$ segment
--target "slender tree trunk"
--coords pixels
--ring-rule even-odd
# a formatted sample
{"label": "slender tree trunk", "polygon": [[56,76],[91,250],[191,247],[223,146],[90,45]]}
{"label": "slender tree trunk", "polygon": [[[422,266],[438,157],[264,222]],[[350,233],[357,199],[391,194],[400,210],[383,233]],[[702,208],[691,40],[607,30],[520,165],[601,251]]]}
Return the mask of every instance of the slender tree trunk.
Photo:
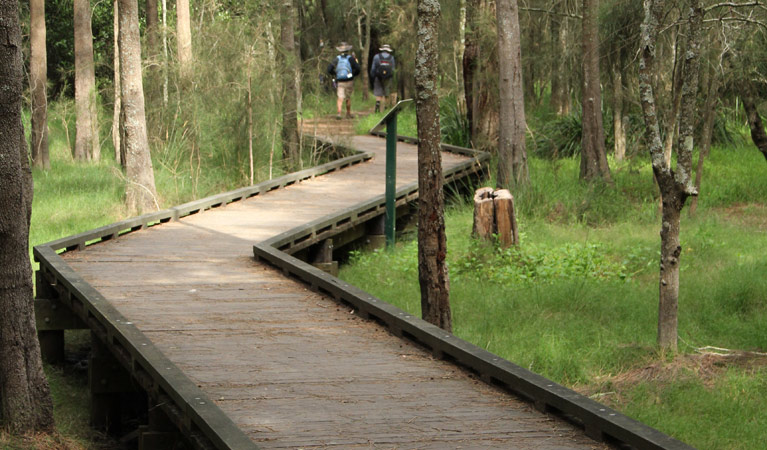
{"label": "slender tree trunk", "polygon": [[116,163],[124,167],[124,163],[121,150],[122,134],[123,129],[121,122],[122,115],[121,110],[121,92],[119,42],[119,0],[113,0],[114,53],[113,62],[114,71],[113,75],[114,79],[114,100],[112,130],[112,140],[115,153],[115,157]]}
{"label": "slender tree trunk", "polygon": [[698,0],[690,0],[688,42],[682,77],[682,94],[676,171],[665,162],[658,120],[658,114],[652,80],[655,73],[656,41],[660,21],[663,16],[664,6],[662,1],[645,0],[645,17],[642,27],[641,37],[640,94],[646,130],[646,137],[651,153],[653,171],[662,195],[662,215],[658,331],[658,343],[660,347],[673,351],[677,350],[677,316],[679,285],[679,261],[682,251],[679,237],[681,211],[688,196],[697,195],[691,177],[694,119],[699,67],[700,34],[703,13]]}
{"label": "slender tree trunk", "polygon": [[163,52],[163,107],[167,109],[168,101],[168,94],[169,74],[168,65],[169,63],[167,31],[167,0],[162,0],[162,30]]}
{"label": "slender tree trunk", "polygon": [[47,116],[47,63],[46,40],[45,11],[45,0],[30,0],[30,85],[32,109],[31,120],[31,138],[30,143],[33,163],[36,168],[50,169],[50,163],[48,141]]}
{"label": "slender tree trunk", "polygon": [[[295,77],[282,76],[282,135],[283,157],[289,159],[291,167],[299,167],[300,163],[298,126],[297,117],[297,89]],[[297,72],[297,62],[295,40],[295,11],[293,0],[283,0],[281,9],[280,38],[280,49],[278,53],[281,67],[285,68],[286,73]]]}
{"label": "slender tree trunk", "polygon": [[189,0],[176,0],[177,24],[177,49],[180,72],[183,79],[188,79],[191,75],[191,66],[193,58],[192,53],[192,44],[190,18]]}
{"label": "slender tree trunk", "polygon": [[22,90],[22,44],[19,21],[18,1],[13,0],[0,0],[0,63],[0,162],[0,266],[0,427],[17,434],[37,431],[48,432],[53,430],[53,406],[48,385],[43,372],[39,346],[36,333],[33,303],[32,274],[29,256],[29,221],[31,213],[32,183],[27,147],[21,118]]}
{"label": "slender tree trunk", "polygon": [[614,145],[614,152],[615,160],[619,162],[624,160],[626,152],[626,135],[623,120],[623,89],[623,78],[621,70],[621,63],[619,57],[619,62],[613,64],[612,68],[613,102],[613,123]]}
{"label": "slender tree trunk", "polygon": [[[700,148],[695,178],[695,191],[700,192],[704,163],[710,151],[714,121],[716,117],[716,105],[719,100],[719,96],[720,80],[716,69],[712,68],[709,72],[709,77],[708,90],[703,111],[703,126],[702,128]],[[691,200],[689,211],[689,216],[694,216],[697,210],[698,196],[693,196]]]}
{"label": "slender tree trunk", "polygon": [[522,75],[522,62],[517,0],[497,0],[496,5],[499,65],[500,108],[499,153],[497,184],[499,188],[510,188],[529,183],[525,138],[526,125],[524,105],[524,93]]}
{"label": "slender tree trunk", "polygon": [[[562,116],[569,114],[571,106],[570,98],[569,79],[567,68],[568,42],[570,38],[569,35],[569,24],[566,17],[552,19],[552,40],[554,44],[553,56],[554,62],[551,85],[552,86],[551,103],[552,109],[557,115]],[[561,8],[564,8],[565,2],[560,2]]]}
{"label": "slender tree trunk", "polygon": [[418,0],[417,46],[415,76],[417,125],[419,142],[418,147],[419,187],[418,238],[419,281],[420,285],[422,317],[427,321],[448,331],[452,331],[452,323],[449,296],[449,281],[446,260],[447,252],[444,217],[444,198],[441,165],[439,111],[437,87],[438,71],[438,29],[441,12],[438,0]]}
{"label": "slender tree trunk", "polygon": [[145,30],[147,46],[147,58],[154,64],[156,64],[156,59],[158,52],[158,36],[159,28],[158,5],[158,0],[146,0],[146,28]]}
{"label": "slender tree trunk", "polygon": [[126,204],[129,210],[138,212],[149,211],[159,208],[155,186],[153,171],[148,142],[145,113],[141,60],[141,52],[138,19],[138,6],[136,0],[119,0],[119,45],[122,104],[124,115],[124,135],[125,163],[127,180],[126,191]]}
{"label": "slender tree trunk", "polygon": [[675,40],[672,53],[672,74],[671,97],[672,101],[666,121],[666,125],[664,147],[664,158],[667,165],[671,165],[671,159],[674,140],[678,135],[679,115],[682,93],[682,61],[679,55],[679,42],[680,34],[677,27],[675,27]]}
{"label": "slender tree trunk", "polygon": [[754,90],[749,81],[742,83],[742,90],[741,99],[746,113],[752,139],[753,142],[766,159],[767,157],[767,137],[761,117],[757,109],[755,99]]}
{"label": "slender tree trunk", "polygon": [[466,112],[470,130],[470,140],[473,141],[476,137],[477,127],[475,110],[476,108],[474,91],[475,85],[475,73],[477,69],[479,50],[479,40],[478,19],[481,0],[466,0],[466,26],[464,52],[462,64],[463,68],[464,94],[466,101]]}
{"label": "slender tree trunk", "polygon": [[362,66],[362,77],[363,87],[362,96],[363,100],[367,100],[369,96],[369,88],[370,84],[368,68],[369,66],[369,58],[371,43],[371,26],[372,22],[373,0],[367,0],[366,11],[365,16],[366,22],[365,37],[361,60]]}
{"label": "slender tree trunk", "polygon": [[606,157],[601,107],[601,92],[599,70],[598,17],[599,0],[583,0],[582,41],[583,72],[582,131],[582,143],[580,173],[580,178],[584,180],[591,180],[600,178],[608,182],[612,182],[611,176]]}
{"label": "slender tree trunk", "polygon": [[76,122],[76,135],[74,156],[76,160],[83,160],[90,159],[96,161],[100,159],[100,148],[94,63],[93,56],[93,38],[91,26],[91,9],[89,0],[74,0],[75,67],[75,97],[77,113]]}

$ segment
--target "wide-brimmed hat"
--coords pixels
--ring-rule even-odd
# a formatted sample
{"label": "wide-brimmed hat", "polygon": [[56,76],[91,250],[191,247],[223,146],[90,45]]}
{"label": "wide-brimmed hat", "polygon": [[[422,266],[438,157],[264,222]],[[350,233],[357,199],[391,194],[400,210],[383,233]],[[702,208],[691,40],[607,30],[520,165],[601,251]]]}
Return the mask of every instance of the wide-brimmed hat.
{"label": "wide-brimmed hat", "polygon": [[380,51],[385,52],[393,52],[392,47],[387,44],[383,44],[379,49]]}
{"label": "wide-brimmed hat", "polygon": [[346,52],[350,51],[353,47],[352,45],[347,43],[348,42],[341,42],[337,47],[336,45],[336,50],[340,52]]}

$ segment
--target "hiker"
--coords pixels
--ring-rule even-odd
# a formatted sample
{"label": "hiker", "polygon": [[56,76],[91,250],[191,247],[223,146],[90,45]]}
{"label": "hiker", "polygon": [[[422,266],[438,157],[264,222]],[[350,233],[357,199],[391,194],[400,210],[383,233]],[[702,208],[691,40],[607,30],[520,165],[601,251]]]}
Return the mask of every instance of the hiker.
{"label": "hiker", "polygon": [[395,61],[392,48],[387,44],[379,47],[379,52],[374,56],[370,71],[370,76],[373,80],[374,90],[374,96],[376,97],[375,112],[380,112],[381,102],[384,102],[384,109],[386,106],[386,101],[389,95],[389,87],[395,71]]}
{"label": "hiker", "polygon": [[352,118],[351,109],[351,96],[353,92],[353,79],[361,70],[360,65],[353,53],[350,53],[352,46],[345,42],[341,42],[335,49],[340,53],[328,67],[327,72],[335,77],[337,93],[337,114],[336,119],[341,119],[342,107],[345,99],[346,107],[346,118]]}

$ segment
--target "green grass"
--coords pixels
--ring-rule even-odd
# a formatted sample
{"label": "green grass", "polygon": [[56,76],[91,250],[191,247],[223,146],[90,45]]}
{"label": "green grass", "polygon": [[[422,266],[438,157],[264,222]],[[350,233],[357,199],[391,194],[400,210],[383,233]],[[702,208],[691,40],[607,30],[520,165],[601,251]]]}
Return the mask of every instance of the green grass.
{"label": "green grass", "polygon": [[[764,352],[767,347],[767,259],[767,209],[762,202],[767,194],[762,155],[750,148],[732,150],[716,148],[708,162],[697,218],[683,217],[682,228],[681,287],[679,303],[680,356],[671,358],[656,351],[659,239],[658,204],[648,167],[626,165],[614,171],[616,187],[582,185],[577,181],[578,161],[570,159],[555,161],[531,159],[532,187],[516,192],[522,245],[518,250],[501,250],[493,244],[476,243],[471,237],[472,206],[460,201],[448,208],[446,217],[453,317],[455,334],[531,370],[607,402],[627,414],[702,449],[737,448],[748,449],[762,447],[766,418],[759,409],[767,400],[765,357],[755,367],[719,362],[708,370],[715,372],[704,380],[696,366],[683,365],[679,370],[689,376],[652,377],[619,384],[653,363],[665,374],[695,354],[695,349],[706,345]],[[416,242],[400,242],[394,252],[356,253],[340,277],[413,314],[420,314]]]}

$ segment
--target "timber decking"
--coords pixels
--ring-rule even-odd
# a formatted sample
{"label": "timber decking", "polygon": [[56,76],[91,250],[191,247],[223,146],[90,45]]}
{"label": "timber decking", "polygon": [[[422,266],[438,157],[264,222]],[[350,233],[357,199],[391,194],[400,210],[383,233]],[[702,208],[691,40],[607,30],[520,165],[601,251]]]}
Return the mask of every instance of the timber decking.
{"label": "timber decking", "polygon": [[[252,258],[252,245],[303,224],[381,195],[384,188],[384,139],[369,136],[347,137],[346,146],[378,154],[373,160],[223,207],[137,232],[62,255],[68,264],[99,292],[217,404],[253,441],[264,448],[487,448],[587,448],[602,447],[568,424],[535,411],[527,404],[472,377],[460,369],[387,332],[373,322],[360,319],[351,310]],[[398,187],[416,181],[416,149],[411,144],[398,144]],[[465,161],[464,157],[443,153],[443,165],[449,166]]]}

